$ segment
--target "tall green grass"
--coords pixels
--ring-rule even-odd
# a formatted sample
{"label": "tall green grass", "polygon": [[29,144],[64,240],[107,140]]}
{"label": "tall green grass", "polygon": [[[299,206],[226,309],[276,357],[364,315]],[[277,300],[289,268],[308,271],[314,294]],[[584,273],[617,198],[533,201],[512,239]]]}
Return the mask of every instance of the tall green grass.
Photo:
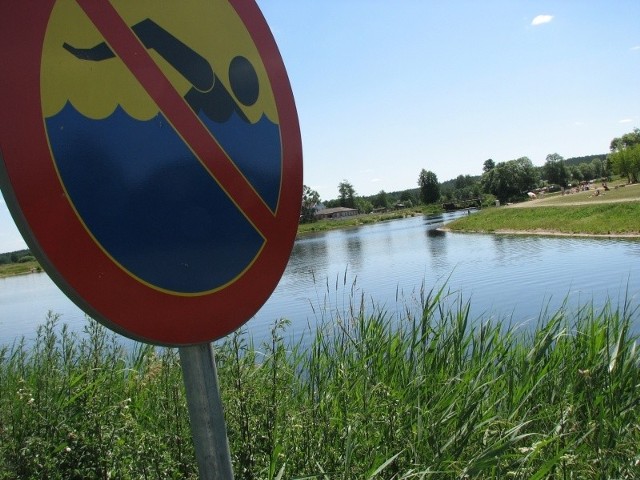
{"label": "tall green grass", "polygon": [[[511,327],[511,322],[469,318],[470,304],[452,297],[443,289],[417,292],[418,310],[407,305],[401,315],[391,314],[363,296],[351,293],[344,308],[325,313],[311,338],[292,345],[286,338],[288,322],[280,319],[273,324],[269,340],[257,345],[240,330],[215,347],[235,476],[240,479],[308,478],[334,479],[569,478],[638,478],[640,474],[640,359],[631,325],[639,319],[630,301],[617,308],[607,305],[598,311],[588,304],[572,311],[541,312],[536,328]],[[113,336],[90,320],[84,336],[72,334],[51,314],[28,349],[24,342],[0,350],[0,478],[197,478],[177,351],[141,345],[127,353]]]}
{"label": "tall green grass", "polygon": [[158,354],[153,347],[140,344],[130,352],[125,352],[115,336],[93,321],[89,321],[82,338],[68,331],[66,325],[59,328],[57,315],[49,314],[45,324],[39,328],[35,342],[27,347],[24,340],[13,346],[0,349],[0,479],[185,478],[194,475],[193,450],[189,440],[190,433],[177,353],[167,349]]}

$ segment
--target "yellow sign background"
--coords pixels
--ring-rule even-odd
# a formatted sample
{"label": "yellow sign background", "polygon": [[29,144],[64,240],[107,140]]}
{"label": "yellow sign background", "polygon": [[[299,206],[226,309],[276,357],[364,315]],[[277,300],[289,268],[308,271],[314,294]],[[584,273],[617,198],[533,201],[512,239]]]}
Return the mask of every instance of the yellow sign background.
{"label": "yellow sign background", "polygon": [[[118,58],[96,62],[80,60],[63,48],[65,42],[76,48],[91,48],[105,41],[75,0],[58,0],[51,14],[44,42],[41,66],[41,92],[44,118],[57,114],[68,101],[87,118],[100,119],[110,116],[119,104],[131,116],[140,120],[147,120],[157,115],[160,110],[134,76]],[[257,102],[248,107],[237,101],[251,122],[257,122],[264,113],[274,124],[279,122],[272,90],[261,58],[246,28],[229,3],[222,0],[139,1],[113,0],[112,4],[129,27],[149,18],[208,60],[216,75],[232,96],[228,75],[228,68],[232,59],[238,55],[246,57],[254,67],[259,78],[260,92]],[[148,50],[151,56],[182,97],[194,87],[176,70],[153,50]]]}

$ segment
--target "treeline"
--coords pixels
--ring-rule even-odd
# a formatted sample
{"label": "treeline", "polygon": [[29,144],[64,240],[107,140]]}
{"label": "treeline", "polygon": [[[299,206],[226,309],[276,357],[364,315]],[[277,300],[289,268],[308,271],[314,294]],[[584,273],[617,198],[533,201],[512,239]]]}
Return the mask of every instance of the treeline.
{"label": "treeline", "polygon": [[600,154],[598,155],[590,155],[586,156],[576,157],[569,158],[564,161],[566,166],[570,167],[571,166],[578,166],[581,164],[591,164],[594,160],[601,161],[605,161],[608,154]]}
{"label": "treeline", "polygon": [[[491,205],[496,198],[505,201],[514,200],[526,196],[527,190],[555,184],[565,187],[570,181],[577,182],[606,176],[611,173],[611,165],[607,162],[608,154],[597,154],[566,159],[556,154],[547,155],[545,166],[534,166],[526,156],[520,159],[496,163],[490,159],[484,162],[482,175],[460,175],[455,178],[434,184],[433,180],[422,176],[431,172],[422,172],[419,181],[421,187],[410,190],[417,201],[424,197],[422,190],[431,189],[427,197],[446,204],[469,205],[469,202],[480,202]],[[388,195],[407,195],[403,191]],[[490,173],[498,165],[498,170]]]}
{"label": "treeline", "polygon": [[25,249],[12,252],[4,253],[0,253],[0,265],[15,263],[18,263],[35,260],[31,253],[29,249]]}
{"label": "treeline", "polygon": [[421,204],[434,204],[441,203],[445,208],[493,205],[496,199],[506,202],[527,198],[527,191],[555,184],[558,188],[568,186],[570,181],[577,182],[608,176],[611,172],[611,165],[606,154],[591,155],[566,159],[555,153],[547,156],[547,160],[544,166],[535,166],[526,156],[516,160],[496,163],[491,159],[484,161],[482,175],[462,175],[440,183],[434,173],[423,169],[418,178],[418,187],[400,191],[390,192],[381,191],[374,195],[360,197],[351,183],[344,179],[338,186],[339,195],[336,199],[321,201],[319,194],[307,186],[304,187],[301,222],[314,221],[314,211],[318,208],[344,207],[357,209],[361,213],[369,213],[378,209],[409,208]]}
{"label": "treeline", "polygon": [[508,161],[495,163],[492,159],[486,160],[483,165],[483,174],[475,176],[467,175],[460,175],[454,179],[439,183],[439,200],[446,204],[466,205],[471,201],[480,201],[484,204],[491,204],[496,199],[503,201],[516,201],[523,198],[527,198],[527,192],[533,190],[546,187],[557,188],[566,187],[573,183],[609,177],[613,170],[607,154],[591,155],[566,159],[556,153],[547,156],[545,164],[541,166],[536,166],[526,157]]}
{"label": "treeline", "polygon": [[640,177],[640,129],[636,128],[631,132],[611,141],[610,152],[566,159],[557,153],[548,154],[544,166],[535,166],[527,156],[497,163],[492,159],[485,160],[482,168],[483,174],[479,176],[463,175],[441,183],[434,172],[422,168],[417,180],[418,187],[390,193],[380,190],[377,194],[369,196],[359,196],[351,183],[345,179],[338,184],[339,198],[321,201],[319,193],[305,185],[303,189],[300,220],[302,224],[316,220],[316,212],[325,208],[342,207],[356,209],[362,214],[392,208],[411,208],[416,205],[434,205],[441,204],[444,209],[452,209],[491,205],[497,200],[501,202],[514,202],[528,198],[532,193],[544,191],[555,191],[594,180],[607,181],[615,174],[628,179],[629,183],[636,183]]}
{"label": "treeline", "polygon": [[548,154],[544,165],[536,168],[527,157],[496,163],[490,158],[483,163],[483,173],[479,183],[482,192],[491,194],[501,201],[517,201],[543,189],[557,189],[575,186],[583,182],[600,181],[604,182],[610,180],[614,174],[626,179],[630,183],[637,183],[640,178],[640,129],[636,127],[633,131],[611,140],[610,153],[565,159],[557,153]]}
{"label": "treeline", "polygon": [[420,190],[417,188],[394,192],[386,192],[382,190],[377,194],[369,196],[361,196],[357,194],[355,189],[349,181],[343,180],[338,186],[339,197],[331,200],[321,201],[319,193],[305,185],[303,191],[301,213],[301,222],[303,223],[315,221],[314,215],[316,211],[325,208],[332,208],[341,207],[357,209],[361,213],[370,213],[377,210],[384,210],[392,208],[410,208],[420,203]]}

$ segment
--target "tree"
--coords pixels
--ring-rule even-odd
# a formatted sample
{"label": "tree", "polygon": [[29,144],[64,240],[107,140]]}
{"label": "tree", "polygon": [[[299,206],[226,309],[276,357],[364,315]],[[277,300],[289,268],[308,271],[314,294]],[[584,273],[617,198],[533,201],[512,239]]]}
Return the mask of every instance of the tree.
{"label": "tree", "polygon": [[624,148],[611,154],[610,157],[614,173],[627,177],[629,183],[637,183],[640,177],[640,144],[638,144],[633,146]]}
{"label": "tree", "polygon": [[580,172],[581,170],[583,180],[590,180],[596,178],[597,174],[596,176],[592,163],[583,163],[579,165]]}
{"label": "tree", "polygon": [[483,164],[483,172],[487,172],[491,170],[495,167],[495,162],[491,159],[487,159]]}
{"label": "tree", "polygon": [[530,159],[526,157],[522,157],[518,159],[496,164],[494,168],[489,171],[484,173],[481,180],[484,191],[494,195],[502,202],[507,202],[511,200],[518,199],[525,197],[527,192],[535,188],[538,181],[538,174],[537,170],[533,165]]}
{"label": "tree", "polygon": [[374,207],[379,208],[387,208],[389,205],[389,201],[387,193],[383,190],[381,190],[374,198],[372,203]]}
{"label": "tree", "polygon": [[356,193],[354,188],[350,182],[345,179],[338,185],[340,206],[350,208],[356,208],[355,199]]}
{"label": "tree", "polygon": [[412,206],[417,203],[416,198],[412,190],[406,190],[401,193],[400,197],[400,201],[406,205],[407,206]]}
{"label": "tree", "polygon": [[473,178],[469,175],[458,175],[454,181],[454,188],[457,190],[461,190],[468,186],[472,185],[474,182]]}
{"label": "tree", "polygon": [[462,202],[474,199],[476,199],[481,196],[481,187],[478,178],[468,175],[458,175],[455,179],[444,182],[440,185],[440,191],[443,202]]}
{"label": "tree", "polygon": [[543,173],[549,183],[553,184],[557,184],[563,187],[567,187],[570,176],[570,174],[564,163],[564,158],[556,153],[547,155],[545,164],[543,168]]}
{"label": "tree", "polygon": [[630,148],[636,145],[640,144],[640,128],[634,128],[633,132],[625,134],[621,137],[617,137],[612,140],[610,144],[610,152],[616,152]]}
{"label": "tree", "polygon": [[614,138],[611,142],[610,148],[612,152],[609,157],[613,171],[622,176],[626,176],[629,183],[637,183],[640,176],[640,128],[635,128],[633,132],[628,133],[619,138]]}
{"label": "tree", "polygon": [[301,223],[307,223],[315,221],[315,216],[316,206],[320,200],[318,192],[303,184],[302,202],[301,209]]}
{"label": "tree", "polygon": [[372,202],[362,197],[359,197],[355,198],[355,205],[359,212],[362,213],[371,213],[373,210],[373,206]]}
{"label": "tree", "polygon": [[418,183],[420,190],[421,201],[426,204],[434,203],[438,201],[440,197],[440,186],[436,174],[430,171],[422,169],[419,176]]}
{"label": "tree", "polygon": [[577,182],[583,181],[584,177],[584,176],[582,171],[579,165],[572,165],[569,169],[571,178]]}
{"label": "tree", "polygon": [[594,158],[590,164],[592,169],[593,174],[593,178],[597,178],[604,177],[605,175],[605,165],[604,167],[605,162],[601,159],[599,158]]}

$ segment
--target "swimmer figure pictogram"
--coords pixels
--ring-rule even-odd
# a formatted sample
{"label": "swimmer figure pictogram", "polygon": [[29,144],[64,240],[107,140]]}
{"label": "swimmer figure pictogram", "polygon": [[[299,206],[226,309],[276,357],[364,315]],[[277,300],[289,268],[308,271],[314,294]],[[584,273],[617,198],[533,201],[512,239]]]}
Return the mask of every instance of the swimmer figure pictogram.
{"label": "swimmer figure pictogram", "polygon": [[[234,112],[244,121],[249,123],[249,119],[217,76],[207,60],[152,20],[146,19],[130,27],[146,48],[154,50],[186,79],[191,83],[192,88],[183,96],[195,114],[204,113],[212,120],[219,123],[226,122]],[[235,56],[230,63],[228,72],[230,85],[234,96],[241,103],[246,106],[254,105],[259,96],[259,83],[257,74],[250,61],[243,56]],[[62,47],[82,61],[103,61],[117,57],[105,41],[90,48],[77,48],[65,42]]]}

